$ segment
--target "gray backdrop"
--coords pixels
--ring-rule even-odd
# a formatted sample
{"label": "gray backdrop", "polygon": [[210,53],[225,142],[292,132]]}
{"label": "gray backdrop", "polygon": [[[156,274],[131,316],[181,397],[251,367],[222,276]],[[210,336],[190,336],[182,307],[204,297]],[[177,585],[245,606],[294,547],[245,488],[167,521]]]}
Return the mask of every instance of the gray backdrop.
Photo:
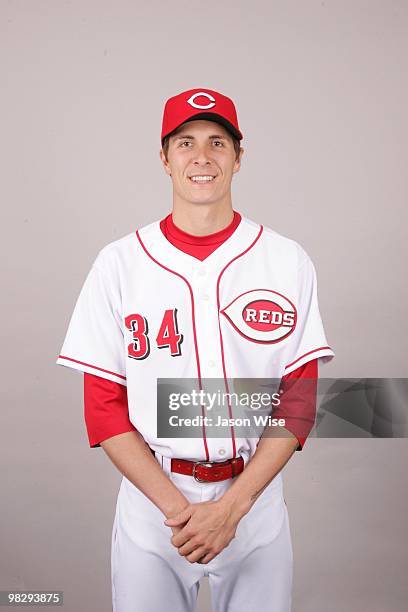
{"label": "gray backdrop", "polygon": [[[241,171],[234,179],[233,198],[235,210],[300,242],[314,260],[318,273],[320,306],[328,338],[337,355],[320,375],[360,377],[406,377],[406,304],[407,144],[408,4],[402,0],[264,1],[184,1],[0,0],[1,98],[2,327],[2,479],[0,588],[65,590],[65,611],[110,612],[110,535],[120,476],[101,449],[89,449],[83,419],[82,376],[54,364],[76,299],[98,249],[144,224],[163,217],[171,208],[171,183],[159,164],[159,137],[164,100],[182,90],[202,86],[220,90],[236,101],[245,150]],[[405,519],[408,510],[405,471],[407,440],[312,440],[285,467],[285,492],[290,514],[295,556],[294,612],[403,611],[408,594],[406,578],[407,550]],[[205,582],[199,597],[199,612],[211,610]]]}

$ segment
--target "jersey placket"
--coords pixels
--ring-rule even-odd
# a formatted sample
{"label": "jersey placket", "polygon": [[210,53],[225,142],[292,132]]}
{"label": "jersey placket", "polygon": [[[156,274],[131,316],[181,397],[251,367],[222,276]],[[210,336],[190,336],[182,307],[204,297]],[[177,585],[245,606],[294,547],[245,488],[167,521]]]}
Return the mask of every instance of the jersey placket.
{"label": "jersey placket", "polygon": [[[216,385],[212,384],[208,390],[213,392],[215,388],[220,389],[222,394],[225,390],[223,365],[219,329],[219,316],[217,300],[217,281],[221,268],[219,262],[213,260],[206,265],[192,266],[191,281],[194,296],[196,313],[196,325],[197,341],[203,390],[206,391],[205,379],[217,379]],[[206,441],[211,461],[223,460],[227,457],[233,457],[233,447],[231,438],[207,437]],[[205,415],[215,420],[214,413],[205,409]]]}

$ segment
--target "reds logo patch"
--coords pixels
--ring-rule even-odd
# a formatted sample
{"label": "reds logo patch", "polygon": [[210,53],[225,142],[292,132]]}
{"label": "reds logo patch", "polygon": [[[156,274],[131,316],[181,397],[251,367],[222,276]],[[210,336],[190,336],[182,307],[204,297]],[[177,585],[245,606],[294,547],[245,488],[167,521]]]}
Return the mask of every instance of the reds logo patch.
{"label": "reds logo patch", "polygon": [[251,341],[262,343],[273,343],[281,341],[289,336],[295,330],[297,318],[297,312],[293,303],[283,295],[272,290],[264,289],[256,289],[244,293],[237,297],[227,306],[220,311],[240,334]]}

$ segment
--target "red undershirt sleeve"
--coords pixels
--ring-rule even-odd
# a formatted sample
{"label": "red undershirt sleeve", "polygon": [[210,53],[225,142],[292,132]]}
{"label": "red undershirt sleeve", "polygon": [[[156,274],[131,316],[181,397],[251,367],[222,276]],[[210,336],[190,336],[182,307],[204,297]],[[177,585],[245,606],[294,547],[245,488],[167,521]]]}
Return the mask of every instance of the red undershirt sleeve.
{"label": "red undershirt sleeve", "polygon": [[127,393],[127,387],[119,383],[91,374],[84,372],[84,414],[90,448],[100,447],[100,442],[116,435],[130,431],[137,431],[129,419]]}
{"label": "red undershirt sleeve", "polygon": [[285,428],[296,436],[299,442],[298,451],[302,450],[306,440],[313,428],[316,416],[317,396],[318,366],[318,359],[314,359],[307,362],[295,370],[283,376],[281,380],[280,388],[282,392],[280,405],[273,412],[273,418],[285,418]]}

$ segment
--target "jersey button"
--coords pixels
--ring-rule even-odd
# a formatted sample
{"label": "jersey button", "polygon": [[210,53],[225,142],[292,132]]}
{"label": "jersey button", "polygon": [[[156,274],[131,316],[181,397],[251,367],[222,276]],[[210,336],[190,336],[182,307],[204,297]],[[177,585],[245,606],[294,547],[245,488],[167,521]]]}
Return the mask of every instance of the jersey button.
{"label": "jersey button", "polygon": [[198,275],[200,276],[204,276],[206,273],[205,269],[198,269]]}
{"label": "jersey button", "polygon": [[220,453],[218,454],[222,456],[225,455],[226,452],[224,448],[220,448],[218,452]]}
{"label": "jersey button", "polygon": [[209,361],[209,365],[212,369],[215,365],[215,361],[211,360]]}
{"label": "jersey button", "polygon": [[204,293],[202,297],[203,300],[207,301],[209,299],[209,295],[206,293]]}

